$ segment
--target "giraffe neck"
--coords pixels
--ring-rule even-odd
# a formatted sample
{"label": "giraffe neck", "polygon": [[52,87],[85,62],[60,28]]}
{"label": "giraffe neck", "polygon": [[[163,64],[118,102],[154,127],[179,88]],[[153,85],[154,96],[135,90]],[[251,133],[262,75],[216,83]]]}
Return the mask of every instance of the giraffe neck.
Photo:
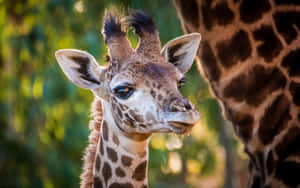
{"label": "giraffe neck", "polygon": [[141,141],[137,141],[130,138],[121,131],[114,120],[111,113],[109,104],[103,101],[103,111],[104,109],[100,138],[97,145],[97,149],[93,171],[93,181],[94,187],[100,188],[105,187],[113,188],[117,187],[136,188],[147,187],[147,174],[148,152],[148,147],[149,137]]}
{"label": "giraffe neck", "polygon": [[250,158],[249,173],[249,187],[300,187],[300,180],[298,176],[300,170],[300,154],[299,150],[300,136],[300,111],[299,105],[300,81],[299,77],[300,41],[299,22],[300,10],[299,1],[261,0],[256,1],[246,0],[233,1],[229,0],[219,0],[215,1],[205,0],[196,0],[190,1],[174,0],[183,27],[186,32],[200,32],[203,38],[197,55],[201,61],[198,65],[200,70],[207,79],[214,94],[222,104],[224,114],[233,124],[235,131],[244,143],[246,152]]}

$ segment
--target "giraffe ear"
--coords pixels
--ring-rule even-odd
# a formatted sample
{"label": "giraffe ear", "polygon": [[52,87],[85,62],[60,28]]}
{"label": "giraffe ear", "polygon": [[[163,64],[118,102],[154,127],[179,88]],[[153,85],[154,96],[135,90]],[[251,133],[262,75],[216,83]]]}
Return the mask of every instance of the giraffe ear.
{"label": "giraffe ear", "polygon": [[201,35],[198,33],[192,33],[190,34],[184,35],[176,38],[170,41],[165,45],[161,51],[162,56],[166,58],[168,62],[169,62],[175,65],[182,73],[186,73],[190,68],[193,62],[197,52],[201,38]]}
{"label": "giraffe ear", "polygon": [[76,85],[82,88],[89,89],[95,89],[101,87],[101,83],[104,79],[104,77],[105,69],[99,66],[93,56],[86,52],[78,50],[72,49],[64,49],[56,51],[55,55],[58,62],[61,68],[65,74],[68,78],[72,82]]}

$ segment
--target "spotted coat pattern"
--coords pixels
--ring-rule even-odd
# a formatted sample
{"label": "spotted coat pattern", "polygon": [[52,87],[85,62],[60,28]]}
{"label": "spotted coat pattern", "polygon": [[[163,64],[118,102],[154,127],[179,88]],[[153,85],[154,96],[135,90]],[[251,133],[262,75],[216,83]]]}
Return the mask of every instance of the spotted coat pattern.
{"label": "spotted coat pattern", "polygon": [[[97,188],[106,187],[111,188],[118,187],[130,188],[141,187],[147,183],[147,166],[148,150],[144,150],[146,152],[139,155],[135,155],[127,151],[120,144],[119,138],[111,131],[109,129],[109,125],[103,120],[101,136],[98,146],[98,151],[102,151],[104,152],[99,152],[95,155],[96,161],[93,172],[94,178],[93,187]],[[107,129],[107,132],[102,130]]]}
{"label": "spotted coat pattern", "polygon": [[198,68],[207,79],[214,94],[222,105],[224,114],[233,124],[236,133],[241,139],[245,145],[245,150],[250,159],[249,171],[250,171],[249,187],[300,187],[300,146],[300,56],[300,2],[296,0],[199,0],[184,1],[180,0],[173,0],[185,32],[199,32],[204,36],[198,52],[199,61]]}

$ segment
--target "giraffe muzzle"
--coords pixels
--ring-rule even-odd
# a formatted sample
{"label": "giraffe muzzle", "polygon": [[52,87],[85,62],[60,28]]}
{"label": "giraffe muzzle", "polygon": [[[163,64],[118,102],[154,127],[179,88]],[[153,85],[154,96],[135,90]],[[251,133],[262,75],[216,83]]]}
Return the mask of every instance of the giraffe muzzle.
{"label": "giraffe muzzle", "polygon": [[194,109],[191,103],[186,98],[182,97],[176,97],[178,98],[173,98],[170,103],[168,107],[168,110],[171,112],[183,112],[187,111],[192,110]]}
{"label": "giraffe muzzle", "polygon": [[190,110],[187,112],[165,112],[164,114],[165,120],[166,120],[171,131],[176,133],[179,134],[185,133],[190,131],[195,124],[200,120],[200,116],[198,112],[195,110]]}

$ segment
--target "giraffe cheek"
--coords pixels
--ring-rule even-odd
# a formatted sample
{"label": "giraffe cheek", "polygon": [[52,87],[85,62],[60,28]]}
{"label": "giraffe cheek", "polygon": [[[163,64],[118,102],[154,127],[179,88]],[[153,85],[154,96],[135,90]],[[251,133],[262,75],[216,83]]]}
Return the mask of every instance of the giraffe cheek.
{"label": "giraffe cheek", "polygon": [[133,110],[130,110],[129,112],[131,117],[133,117],[133,118],[136,122],[143,123],[144,121],[144,119],[142,115],[137,113]]}
{"label": "giraffe cheek", "polygon": [[115,115],[113,115],[117,122],[122,122],[123,117],[124,118],[123,114],[122,110],[123,111],[119,105],[113,102],[112,101],[111,107],[112,105],[113,114]]}
{"label": "giraffe cheek", "polygon": [[117,106],[116,111],[119,121],[120,120],[124,119],[123,118],[123,114],[120,108],[118,107]]}
{"label": "giraffe cheek", "polygon": [[131,128],[135,128],[135,126],[134,121],[129,119],[126,119],[122,122],[127,126],[125,127]]}

